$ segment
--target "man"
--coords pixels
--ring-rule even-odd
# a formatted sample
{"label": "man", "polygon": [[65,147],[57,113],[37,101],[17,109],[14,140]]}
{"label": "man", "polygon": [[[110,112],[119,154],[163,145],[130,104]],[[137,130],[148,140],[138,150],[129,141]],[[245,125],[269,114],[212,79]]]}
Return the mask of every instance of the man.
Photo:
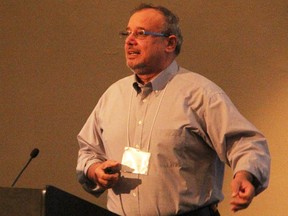
{"label": "man", "polygon": [[149,5],[142,5],[133,11],[126,29],[121,35],[125,37],[125,52],[127,65],[135,74],[115,82],[103,95],[77,137],[80,146],[77,169],[78,178],[83,187],[90,192],[98,195],[108,189],[108,197],[107,206],[110,211],[120,215],[218,215],[217,204],[223,199],[222,190],[224,163],[232,167],[234,174],[232,184],[232,211],[236,212],[249,206],[254,196],[258,194],[268,186],[270,162],[270,158],[266,140],[260,132],[239,113],[227,96],[218,86],[200,75],[196,74],[178,66],[175,59],[180,52],[182,43],[182,38],[178,23],[178,18],[166,8]]}

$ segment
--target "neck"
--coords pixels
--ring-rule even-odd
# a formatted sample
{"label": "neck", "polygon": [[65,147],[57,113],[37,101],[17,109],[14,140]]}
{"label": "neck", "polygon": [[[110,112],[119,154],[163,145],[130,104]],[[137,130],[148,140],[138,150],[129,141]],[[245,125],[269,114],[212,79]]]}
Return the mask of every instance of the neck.
{"label": "neck", "polygon": [[134,72],[137,76],[139,79],[140,83],[144,84],[144,85],[149,82],[160,73],[168,67],[173,62],[174,58],[167,61],[166,60],[166,64],[164,64],[160,67],[158,69],[150,70],[147,68],[146,67],[146,71],[141,70],[135,71]]}
{"label": "neck", "polygon": [[137,74],[137,76],[139,79],[140,83],[145,85],[146,84],[149,82],[161,72],[160,70],[159,72],[147,74]]}

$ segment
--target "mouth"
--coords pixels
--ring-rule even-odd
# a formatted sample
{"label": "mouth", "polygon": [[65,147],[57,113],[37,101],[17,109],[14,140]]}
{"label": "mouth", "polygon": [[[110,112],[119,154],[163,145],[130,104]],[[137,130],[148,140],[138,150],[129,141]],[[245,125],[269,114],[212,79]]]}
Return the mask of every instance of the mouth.
{"label": "mouth", "polygon": [[135,56],[140,55],[141,52],[138,50],[128,50],[127,52],[127,56],[131,56],[131,57]]}

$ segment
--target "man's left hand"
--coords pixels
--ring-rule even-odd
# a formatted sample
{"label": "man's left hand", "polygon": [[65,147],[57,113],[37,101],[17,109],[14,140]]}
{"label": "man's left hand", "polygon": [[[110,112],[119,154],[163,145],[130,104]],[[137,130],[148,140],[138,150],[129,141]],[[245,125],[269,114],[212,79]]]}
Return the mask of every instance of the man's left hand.
{"label": "man's left hand", "polygon": [[255,189],[252,183],[253,179],[253,175],[246,171],[240,171],[238,172],[237,172],[234,178],[231,183],[232,191],[232,199],[230,203],[232,205],[231,210],[234,212],[244,209],[248,207],[252,201],[255,195]]}

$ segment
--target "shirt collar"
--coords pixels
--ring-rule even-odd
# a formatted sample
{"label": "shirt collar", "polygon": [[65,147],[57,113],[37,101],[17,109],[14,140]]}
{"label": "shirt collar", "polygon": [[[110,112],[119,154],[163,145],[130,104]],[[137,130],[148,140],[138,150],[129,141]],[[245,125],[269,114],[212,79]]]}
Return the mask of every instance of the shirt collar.
{"label": "shirt collar", "polygon": [[[148,83],[145,85],[151,85],[153,90],[154,91],[158,90],[162,90],[173,77],[177,72],[179,69],[179,67],[176,61],[174,60],[166,69],[162,71],[154,78]],[[141,92],[141,91],[140,87],[143,86],[143,85],[139,83],[137,76],[135,74],[135,82],[133,83],[133,87],[136,91],[137,93]]]}

